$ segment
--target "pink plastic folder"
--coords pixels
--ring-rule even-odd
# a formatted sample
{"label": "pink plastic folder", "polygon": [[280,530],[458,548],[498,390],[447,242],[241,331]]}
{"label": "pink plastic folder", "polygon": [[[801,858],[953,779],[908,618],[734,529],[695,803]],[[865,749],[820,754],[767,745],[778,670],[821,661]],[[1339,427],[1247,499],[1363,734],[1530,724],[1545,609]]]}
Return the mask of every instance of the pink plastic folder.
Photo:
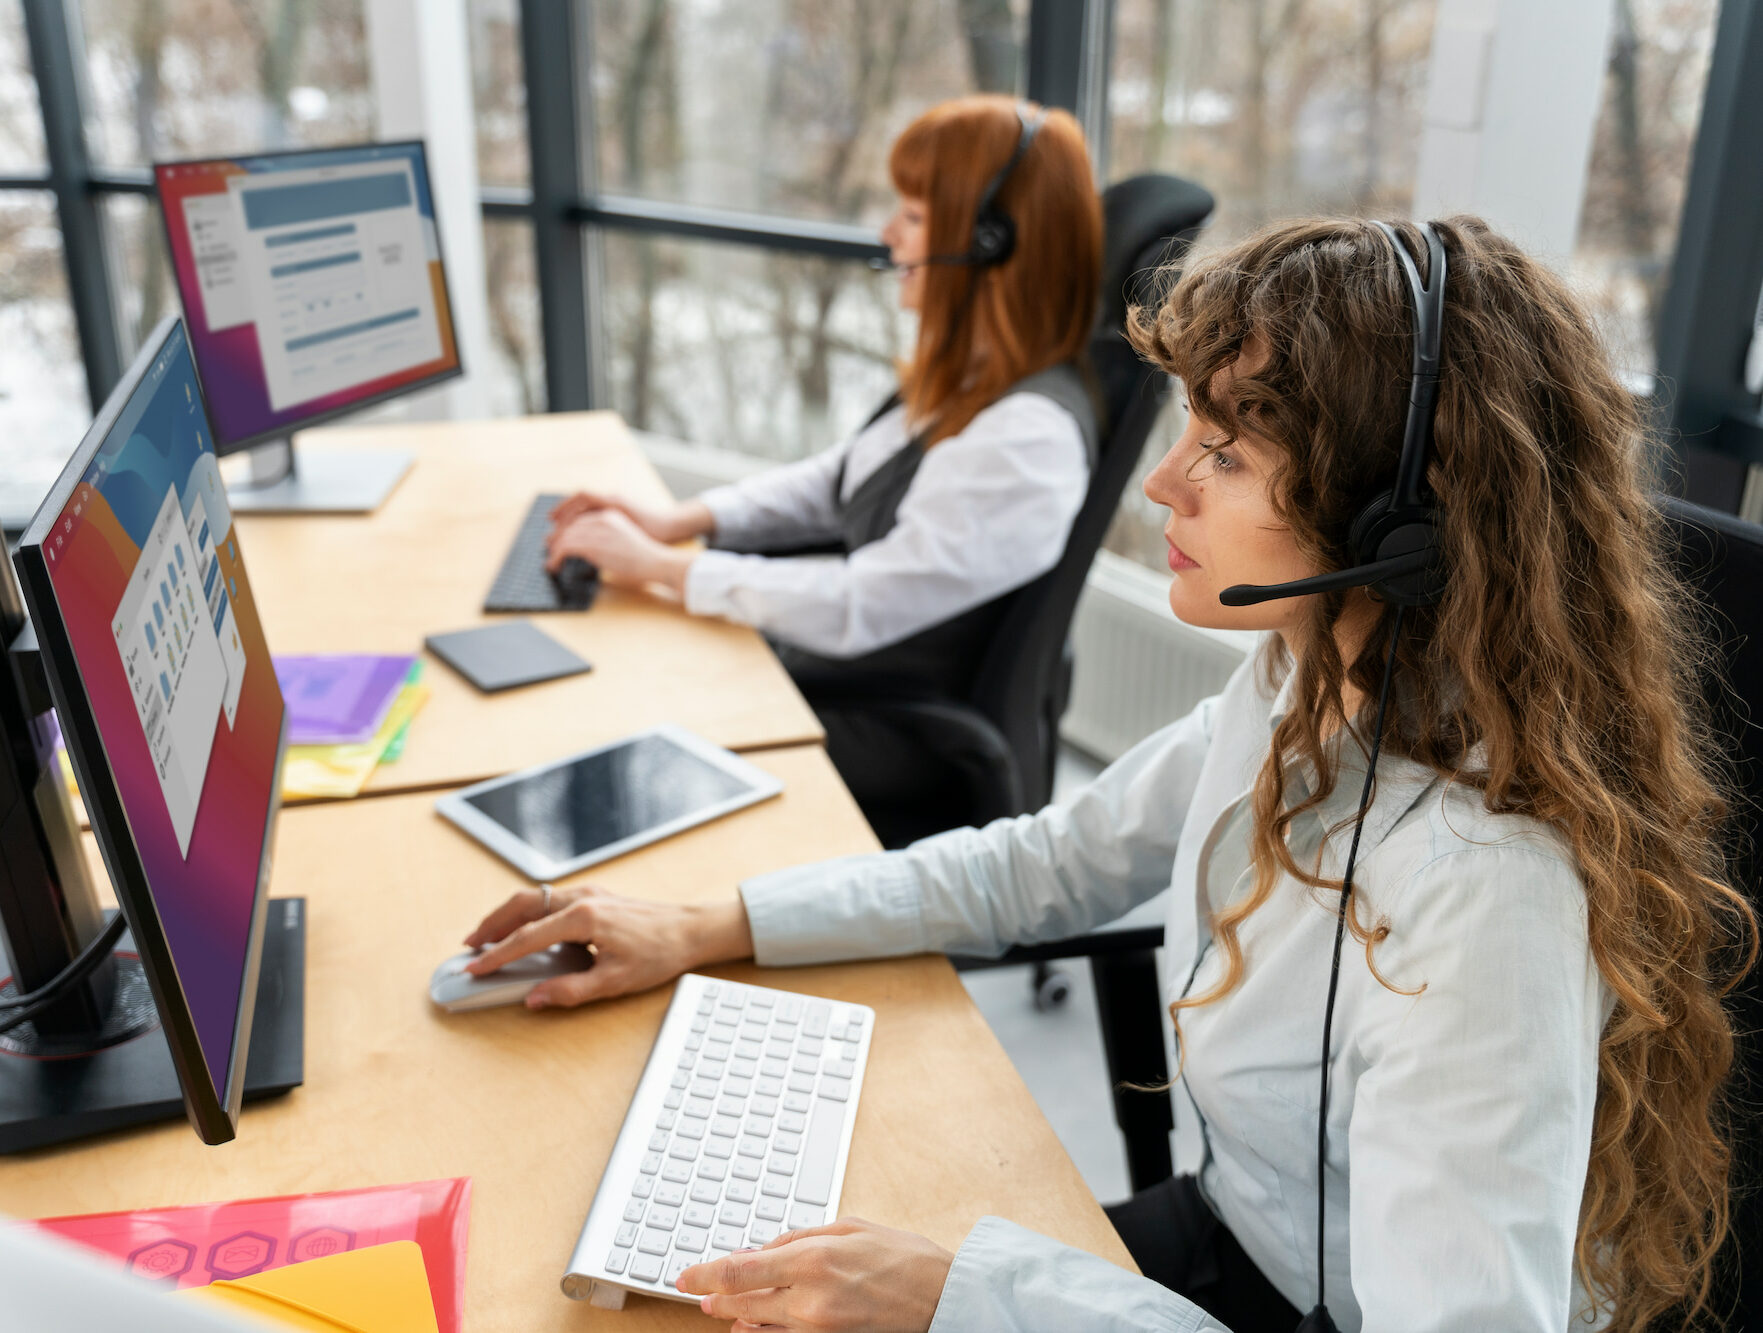
{"label": "pink plastic folder", "polygon": [[321,745],[356,743],[370,739],[381,725],[414,661],[412,656],[326,655],[318,656],[275,656],[274,666],[289,713],[289,745]]}
{"label": "pink plastic folder", "polygon": [[43,1219],[33,1225],[114,1258],[136,1276],[174,1288],[206,1285],[218,1279],[236,1279],[333,1254],[396,1241],[414,1241],[421,1247],[440,1333],[461,1333],[471,1179],[453,1178],[401,1185],[190,1206]]}

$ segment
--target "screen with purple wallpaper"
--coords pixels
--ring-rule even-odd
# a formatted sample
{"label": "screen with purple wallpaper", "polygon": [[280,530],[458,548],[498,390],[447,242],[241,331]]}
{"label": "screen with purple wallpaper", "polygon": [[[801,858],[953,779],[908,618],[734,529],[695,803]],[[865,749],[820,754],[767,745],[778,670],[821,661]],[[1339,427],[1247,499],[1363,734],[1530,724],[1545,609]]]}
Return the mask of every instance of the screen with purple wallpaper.
{"label": "screen with purple wallpaper", "polygon": [[171,335],[78,481],[41,550],[102,744],[216,1089],[224,1099],[276,772],[283,704],[226,501],[189,349],[180,324]]}
{"label": "screen with purple wallpaper", "polygon": [[169,246],[193,349],[221,454],[460,371],[423,143],[415,141],[156,165],[156,180]]}

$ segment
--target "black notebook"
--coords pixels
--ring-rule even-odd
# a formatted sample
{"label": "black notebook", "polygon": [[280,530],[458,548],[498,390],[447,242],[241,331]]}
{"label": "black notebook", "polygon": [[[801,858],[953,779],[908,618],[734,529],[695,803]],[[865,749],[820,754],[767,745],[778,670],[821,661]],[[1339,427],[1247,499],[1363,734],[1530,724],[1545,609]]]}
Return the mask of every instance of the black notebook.
{"label": "black notebook", "polygon": [[428,636],[424,646],[482,691],[491,692],[587,672],[591,664],[526,620],[515,620],[500,624]]}

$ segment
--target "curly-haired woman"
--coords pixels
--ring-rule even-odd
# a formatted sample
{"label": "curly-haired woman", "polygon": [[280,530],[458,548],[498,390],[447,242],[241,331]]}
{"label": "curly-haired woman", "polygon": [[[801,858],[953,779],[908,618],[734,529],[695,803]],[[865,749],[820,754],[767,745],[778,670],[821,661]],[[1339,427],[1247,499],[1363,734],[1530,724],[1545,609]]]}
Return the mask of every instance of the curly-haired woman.
{"label": "curly-haired woman", "polygon": [[[1755,950],[1753,913],[1724,877],[1721,789],[1696,687],[1707,661],[1645,490],[1641,425],[1586,319],[1557,277],[1475,219],[1436,223],[1448,257],[1431,491],[1439,514],[1446,589],[1437,605],[1404,612],[1373,798],[1364,819],[1333,1025],[1325,1171],[1317,1174],[1318,1051],[1339,899],[1395,610],[1358,589],[1226,609],[1224,587],[1285,582],[1352,564],[1351,520],[1392,482],[1407,405],[1413,337],[1408,291],[1390,237],[1364,221],[1302,221],[1274,226],[1191,268],[1161,307],[1137,316],[1137,345],[1187,386],[1189,423],[1145,487],[1168,510],[1172,609],[1190,624],[1268,631],[1264,649],[1214,698],[1121,758],[1069,806],[929,839],[906,850],[759,876],[726,905],[662,909],[582,888],[550,916],[519,894],[477,928],[484,969],[559,939],[592,939],[600,953],[593,970],[546,984],[530,1003],[563,1005],[657,984],[691,966],[744,956],[777,965],[934,950],[980,953],[1081,932],[1170,887],[1166,987],[1181,1037],[1181,1078],[1205,1129],[1205,1154],[1186,1174],[1109,1211],[1146,1277],[1134,1277],[998,1219],[983,1219],[954,1256],[919,1238],[848,1220],[685,1271],[680,1285],[739,1328],[919,1330],[1291,1330],[1315,1299],[1319,1191],[1327,1294],[1338,1327],[1388,1333],[1547,1333],[1598,1325],[1636,1333],[1669,1308],[1705,1311],[1714,1253],[1728,1232],[1728,1153],[1718,1107],[1733,1048],[1721,987]],[[1400,240],[1424,268],[1427,249],[1405,224]]]}

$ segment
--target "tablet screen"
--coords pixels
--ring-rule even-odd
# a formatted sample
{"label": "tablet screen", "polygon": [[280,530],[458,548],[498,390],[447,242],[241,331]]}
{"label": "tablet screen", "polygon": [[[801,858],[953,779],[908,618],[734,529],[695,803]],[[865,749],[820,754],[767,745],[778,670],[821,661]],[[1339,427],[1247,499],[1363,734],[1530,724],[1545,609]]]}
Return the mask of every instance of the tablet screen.
{"label": "tablet screen", "polygon": [[464,797],[468,804],[540,853],[558,862],[568,862],[603,847],[750,792],[748,784],[660,735],[646,735],[553,768]]}

